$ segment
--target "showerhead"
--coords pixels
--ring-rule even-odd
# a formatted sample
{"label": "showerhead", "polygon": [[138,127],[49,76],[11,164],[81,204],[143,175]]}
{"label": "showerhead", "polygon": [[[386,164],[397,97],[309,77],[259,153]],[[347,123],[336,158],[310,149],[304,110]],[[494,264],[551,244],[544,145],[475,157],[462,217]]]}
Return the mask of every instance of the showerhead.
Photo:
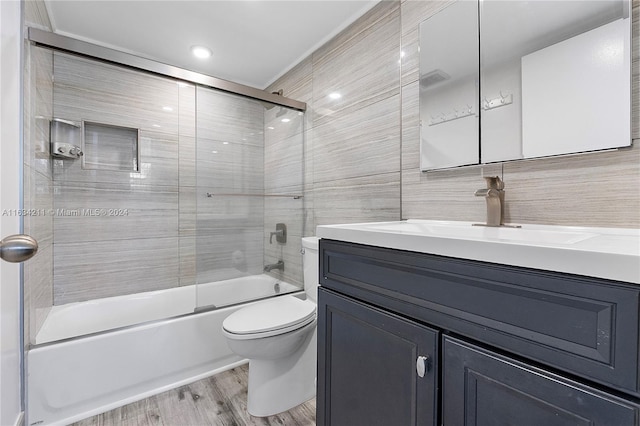
{"label": "showerhead", "polygon": [[[270,110],[276,106],[278,105],[270,103],[265,102],[261,102],[267,110]],[[271,92],[271,94],[277,95],[279,96],[283,96],[283,89],[278,89],[280,90]]]}

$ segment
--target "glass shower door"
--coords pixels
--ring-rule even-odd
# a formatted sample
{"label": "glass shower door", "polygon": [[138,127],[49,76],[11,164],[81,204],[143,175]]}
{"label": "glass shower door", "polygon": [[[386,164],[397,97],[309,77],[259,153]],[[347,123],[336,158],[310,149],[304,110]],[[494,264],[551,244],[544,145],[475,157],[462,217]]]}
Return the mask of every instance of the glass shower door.
{"label": "glass shower door", "polygon": [[[208,309],[227,306],[299,290],[301,286],[300,245],[303,206],[302,187],[303,148],[302,116],[296,111],[206,88],[198,87],[196,97],[197,136],[196,147],[196,231],[195,246],[197,297],[197,308]],[[296,256],[285,258],[285,253],[294,251]],[[272,236],[277,227],[283,230]]]}

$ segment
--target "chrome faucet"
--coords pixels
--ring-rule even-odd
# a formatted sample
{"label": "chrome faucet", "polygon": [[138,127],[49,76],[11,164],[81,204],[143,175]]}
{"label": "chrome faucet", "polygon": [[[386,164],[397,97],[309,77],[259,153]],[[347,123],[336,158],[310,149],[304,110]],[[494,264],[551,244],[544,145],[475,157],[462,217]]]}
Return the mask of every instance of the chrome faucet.
{"label": "chrome faucet", "polygon": [[504,226],[504,182],[497,176],[493,176],[491,177],[485,177],[487,188],[479,189],[475,192],[475,196],[485,197],[487,209],[487,217],[486,224],[477,224],[484,226],[495,227]]}
{"label": "chrome faucet", "polygon": [[264,272],[269,272],[275,269],[282,270],[280,271],[284,271],[284,264],[283,260],[279,260],[277,263],[273,264],[269,264],[264,266]]}

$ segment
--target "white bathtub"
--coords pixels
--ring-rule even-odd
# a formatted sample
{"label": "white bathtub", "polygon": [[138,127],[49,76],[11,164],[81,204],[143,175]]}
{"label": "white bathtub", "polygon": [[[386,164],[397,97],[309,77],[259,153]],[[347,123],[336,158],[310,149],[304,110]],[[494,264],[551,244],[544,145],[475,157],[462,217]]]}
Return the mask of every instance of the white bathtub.
{"label": "white bathtub", "polygon": [[[116,330],[37,347],[27,353],[27,425],[64,425],[220,372],[247,362],[231,352],[221,331],[222,322],[230,314],[249,303],[240,303],[247,300],[268,297],[275,293],[274,285],[279,282],[279,294],[300,290],[300,288],[265,275],[260,275],[195,286],[75,303],[53,308],[37,337],[37,344],[122,327]],[[161,319],[194,312],[195,306],[235,304],[231,306],[166,320]]]}

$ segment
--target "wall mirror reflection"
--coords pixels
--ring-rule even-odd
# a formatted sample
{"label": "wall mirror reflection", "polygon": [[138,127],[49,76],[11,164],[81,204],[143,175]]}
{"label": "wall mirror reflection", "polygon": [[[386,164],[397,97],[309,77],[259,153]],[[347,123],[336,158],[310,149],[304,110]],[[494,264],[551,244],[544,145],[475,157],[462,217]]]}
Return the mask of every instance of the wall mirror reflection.
{"label": "wall mirror reflection", "polygon": [[[421,58],[420,68],[421,78],[420,104],[421,118],[421,170],[445,168],[469,164],[469,152],[454,152],[443,162],[436,154],[458,140],[459,132],[454,137],[434,138],[429,121],[436,102],[443,110],[448,106],[427,90],[423,90],[422,80],[431,72],[433,62],[443,61],[430,56],[439,53],[429,47],[435,40],[447,40],[450,35],[446,32],[435,34],[440,28],[454,28],[462,18],[445,11],[466,4],[479,8],[479,43],[471,42],[466,49],[479,48],[480,83],[478,105],[480,154],[477,164],[584,152],[629,146],[631,142],[631,31],[630,2],[623,0],[510,1],[482,0],[478,3],[465,1],[455,3],[422,24],[420,28]],[[444,49],[444,55],[455,55],[450,49]],[[477,154],[470,142],[466,148]],[[440,19],[452,21],[432,25]],[[461,52],[456,42],[454,52]]]}
{"label": "wall mirror reflection", "polygon": [[478,4],[472,1],[460,1],[450,6],[423,22],[420,27],[420,77],[421,169],[444,168],[479,163],[478,90],[479,67],[478,36]]}

